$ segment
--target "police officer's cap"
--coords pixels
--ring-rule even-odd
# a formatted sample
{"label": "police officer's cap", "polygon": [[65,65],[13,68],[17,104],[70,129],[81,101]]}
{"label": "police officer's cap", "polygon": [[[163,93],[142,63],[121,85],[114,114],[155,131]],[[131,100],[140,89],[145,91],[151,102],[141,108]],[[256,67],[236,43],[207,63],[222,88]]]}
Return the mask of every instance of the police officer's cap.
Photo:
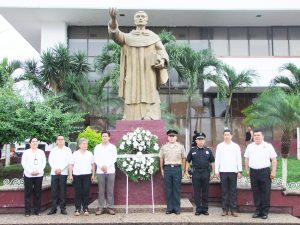
{"label": "police officer's cap", "polygon": [[174,135],[174,136],[178,134],[179,133],[175,130],[170,129],[170,130],[167,131],[167,135]]}
{"label": "police officer's cap", "polygon": [[201,139],[205,139],[206,137],[205,133],[201,132],[199,132],[198,134],[197,132],[196,139],[201,140]]}

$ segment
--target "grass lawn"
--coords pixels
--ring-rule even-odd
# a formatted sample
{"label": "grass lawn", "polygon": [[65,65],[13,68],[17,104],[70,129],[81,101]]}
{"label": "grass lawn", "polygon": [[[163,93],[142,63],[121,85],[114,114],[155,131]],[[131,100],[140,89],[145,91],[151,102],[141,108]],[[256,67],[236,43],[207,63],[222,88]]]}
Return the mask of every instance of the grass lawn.
{"label": "grass lawn", "polygon": [[[288,182],[300,182],[300,160],[296,160],[298,159],[295,157],[288,157]],[[277,169],[277,173],[276,177],[281,177],[282,175],[282,158],[280,157],[279,156],[277,160],[278,162]]]}

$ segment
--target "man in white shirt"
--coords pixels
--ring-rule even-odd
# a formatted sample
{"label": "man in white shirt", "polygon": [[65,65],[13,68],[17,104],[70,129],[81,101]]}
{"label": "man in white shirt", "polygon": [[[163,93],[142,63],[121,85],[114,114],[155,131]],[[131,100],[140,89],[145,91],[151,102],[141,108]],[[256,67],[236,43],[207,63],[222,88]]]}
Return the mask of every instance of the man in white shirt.
{"label": "man in white shirt", "polygon": [[[117,151],[116,146],[109,142],[110,138],[110,133],[107,131],[102,131],[102,143],[97,145],[94,150],[94,159],[95,165],[93,168],[93,178],[96,171],[98,179],[99,195],[98,199],[99,205],[99,209],[96,213],[96,215],[100,215],[104,213],[106,207],[108,213],[115,216],[114,207],[114,193],[115,171],[115,163],[117,159]],[[107,197],[105,200],[105,191]],[[104,204],[106,200],[106,205]]]}
{"label": "man in white shirt", "polygon": [[[245,160],[245,166],[246,172],[248,176],[250,175],[251,186],[253,193],[253,197],[256,210],[252,217],[257,218],[267,219],[270,206],[271,180],[276,177],[277,159],[276,159],[277,155],[272,145],[264,141],[264,137],[261,130],[255,130],[253,133],[254,142],[248,145],[244,154]],[[270,166],[272,163],[272,169],[270,172]]]}
{"label": "man in white shirt", "polygon": [[224,142],[217,145],[215,161],[215,171],[216,177],[221,179],[222,201],[222,207],[223,211],[222,216],[227,216],[230,209],[232,216],[236,217],[238,216],[237,211],[237,178],[241,178],[242,166],[242,160],[240,146],[232,141],[232,133],[230,129],[225,129],[223,133]]}
{"label": "man in white shirt", "polygon": [[69,162],[72,157],[72,153],[71,149],[65,146],[64,136],[59,135],[56,140],[57,146],[50,151],[49,158],[49,163],[51,167],[51,193],[52,207],[48,214],[49,215],[55,214],[57,210],[58,196],[58,191],[61,194],[59,195],[61,214],[67,215],[66,206],[66,190],[68,171]]}

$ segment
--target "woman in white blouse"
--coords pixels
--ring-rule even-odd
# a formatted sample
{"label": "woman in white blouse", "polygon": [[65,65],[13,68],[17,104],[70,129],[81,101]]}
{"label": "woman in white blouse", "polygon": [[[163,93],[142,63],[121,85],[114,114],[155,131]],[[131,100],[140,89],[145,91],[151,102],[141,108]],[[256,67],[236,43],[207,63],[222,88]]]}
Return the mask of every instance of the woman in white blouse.
{"label": "woman in white blouse", "polygon": [[79,216],[82,208],[85,216],[89,215],[88,208],[89,197],[90,187],[90,182],[93,182],[92,173],[92,167],[94,163],[93,154],[87,150],[88,146],[88,140],[82,137],[79,141],[79,149],[73,153],[69,168],[69,180],[74,180],[75,198],[75,216]]}
{"label": "woman in white blouse", "polygon": [[38,142],[37,138],[31,138],[29,142],[30,148],[23,153],[21,163],[24,170],[25,203],[25,216],[30,216],[31,208],[31,194],[34,193],[34,215],[40,215],[41,203],[41,197],[42,183],[44,171],[46,164],[46,159],[45,154],[43,150],[38,149]]}

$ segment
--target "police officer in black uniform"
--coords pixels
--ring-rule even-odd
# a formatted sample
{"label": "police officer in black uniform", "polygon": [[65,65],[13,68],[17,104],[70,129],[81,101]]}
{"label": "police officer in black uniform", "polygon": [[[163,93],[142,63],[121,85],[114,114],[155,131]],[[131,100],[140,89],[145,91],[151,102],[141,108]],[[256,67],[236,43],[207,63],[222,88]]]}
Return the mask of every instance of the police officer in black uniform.
{"label": "police officer in black uniform", "polygon": [[[211,151],[208,147],[204,146],[206,136],[203,132],[199,132],[196,136],[196,142],[197,146],[192,147],[189,152],[187,156],[186,163],[186,173],[189,173],[190,162],[192,162],[192,179],[196,209],[195,215],[199,216],[202,212],[203,215],[209,215],[208,210],[208,194],[209,184],[210,178],[214,178],[214,170],[215,172],[214,163],[215,159]],[[212,169],[212,175],[209,174]]]}

